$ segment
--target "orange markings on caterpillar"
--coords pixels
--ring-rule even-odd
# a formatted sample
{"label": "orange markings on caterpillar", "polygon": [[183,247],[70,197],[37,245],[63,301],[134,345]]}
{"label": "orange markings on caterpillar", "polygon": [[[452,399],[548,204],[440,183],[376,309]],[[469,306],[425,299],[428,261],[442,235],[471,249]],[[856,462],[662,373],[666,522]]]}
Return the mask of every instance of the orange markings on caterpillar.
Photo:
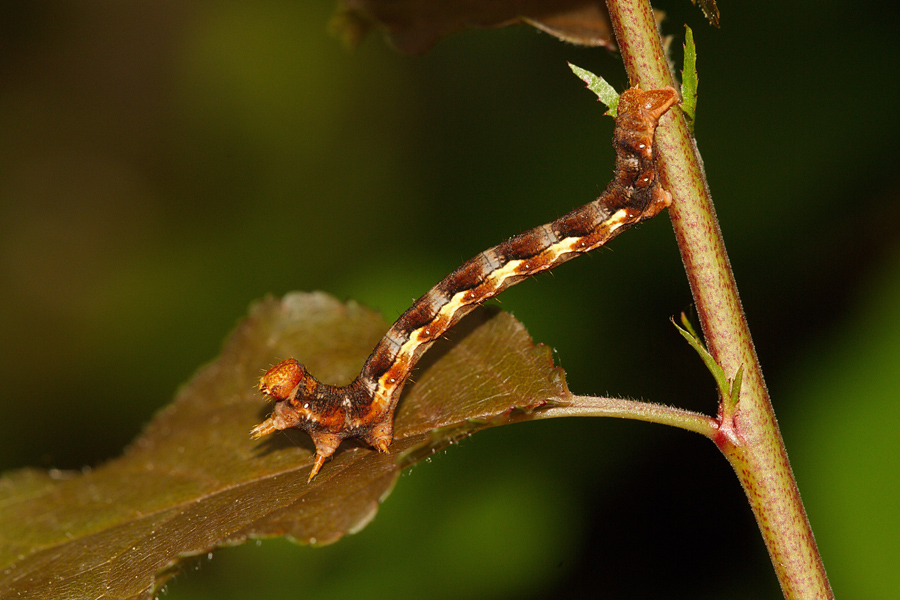
{"label": "orange markings on caterpillar", "polygon": [[404,384],[420,356],[450,328],[475,307],[529,276],[551,269],[572,258],[602,246],[628,228],[659,213],[671,203],[671,196],[659,183],[653,142],[659,118],[679,100],[674,88],[645,91],[632,87],[620,96],[613,141],[616,152],[615,176],[599,198],[548,224],[526,231],[480,254],[458,268],[420,298],[394,323],[368,358],[356,380],[345,386],[333,386],[319,382],[295,359],[284,360],[268,370],[259,381],[259,390],[276,402],[273,414],[250,432],[254,439],[288,428],[298,428],[310,434],[316,448],[316,458],[309,477],[310,482],[344,439],[357,437],[384,453],[393,440],[393,416]]}

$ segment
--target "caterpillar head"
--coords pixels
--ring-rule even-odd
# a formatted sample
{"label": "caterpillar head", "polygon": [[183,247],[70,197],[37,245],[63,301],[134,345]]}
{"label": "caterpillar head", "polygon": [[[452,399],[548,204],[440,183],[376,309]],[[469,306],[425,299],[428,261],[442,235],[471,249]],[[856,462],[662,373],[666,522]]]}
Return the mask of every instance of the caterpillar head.
{"label": "caterpillar head", "polygon": [[296,395],[300,386],[307,374],[305,368],[295,359],[285,359],[272,367],[260,378],[258,389],[276,401],[292,400]]}

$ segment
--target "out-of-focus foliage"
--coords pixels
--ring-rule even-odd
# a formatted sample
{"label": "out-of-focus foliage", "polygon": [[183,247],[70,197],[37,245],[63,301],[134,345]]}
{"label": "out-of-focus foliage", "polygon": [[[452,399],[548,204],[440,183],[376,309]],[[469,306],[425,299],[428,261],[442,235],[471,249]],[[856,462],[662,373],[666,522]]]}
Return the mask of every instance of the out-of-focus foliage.
{"label": "out-of-focus foliage", "polygon": [[894,567],[900,560],[896,537],[900,527],[900,513],[896,509],[900,485],[898,458],[900,454],[900,437],[895,433],[900,425],[900,368],[900,317],[900,248],[895,244],[875,275],[861,287],[855,302],[856,314],[836,328],[833,335],[816,341],[807,355],[798,358],[798,369],[785,394],[791,401],[788,417],[799,422],[795,433],[788,439],[789,447],[797,446],[791,457],[802,490],[808,490],[803,497],[813,523],[820,548],[836,594],[847,593],[859,597],[890,597],[900,585],[900,576]]}

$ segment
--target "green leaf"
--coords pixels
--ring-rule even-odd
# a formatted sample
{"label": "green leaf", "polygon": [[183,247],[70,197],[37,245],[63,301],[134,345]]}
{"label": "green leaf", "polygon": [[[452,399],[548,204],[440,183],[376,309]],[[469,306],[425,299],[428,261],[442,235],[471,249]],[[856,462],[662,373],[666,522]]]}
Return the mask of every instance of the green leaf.
{"label": "green leaf", "polygon": [[681,96],[682,98],[681,109],[687,118],[690,131],[693,132],[695,123],[698,88],[698,76],[696,68],[696,50],[692,31],[689,26],[685,26],[686,31],[684,51],[684,67],[682,71],[682,77]]}
{"label": "green leaf", "polygon": [[584,82],[590,90],[596,94],[601,102],[608,107],[607,114],[613,117],[617,117],[617,107],[619,99],[619,95],[615,90],[605,79],[575,65],[568,63],[572,72]]}
{"label": "green leaf", "polygon": [[730,409],[736,406],[739,398],[742,383],[743,367],[739,368],[732,382],[728,380],[723,369],[714,359],[705,347],[684,313],[681,316],[682,327],[675,323],[674,318],[670,320],[682,336],[700,356],[707,368],[713,376],[716,382],[720,397]]}
{"label": "green leaf", "polygon": [[27,469],[5,474],[0,480],[0,597],[149,599],[177,571],[184,558],[255,538],[284,535],[305,544],[328,544],[365,527],[399,478],[401,458],[404,466],[479,429],[528,418],[533,411],[569,396],[561,370],[553,366],[548,348],[534,345],[521,325],[510,316],[495,310],[479,310],[453,330],[454,343],[440,341],[425,359],[401,403],[395,422],[395,440],[388,454],[380,454],[361,444],[345,443],[310,485],[306,482],[314,451],[310,438],[296,429],[253,442],[248,432],[271,409],[253,385],[269,364],[294,355],[325,381],[344,383],[351,379],[386,328],[378,315],[353,303],[344,304],[320,293],[291,295],[258,303],[235,331],[216,360],[200,370],[120,457],[87,473],[45,472]]}
{"label": "green leaf", "polygon": [[738,370],[733,380],[730,385],[730,389],[728,399],[730,409],[738,405],[742,385],[743,371],[743,364]]}

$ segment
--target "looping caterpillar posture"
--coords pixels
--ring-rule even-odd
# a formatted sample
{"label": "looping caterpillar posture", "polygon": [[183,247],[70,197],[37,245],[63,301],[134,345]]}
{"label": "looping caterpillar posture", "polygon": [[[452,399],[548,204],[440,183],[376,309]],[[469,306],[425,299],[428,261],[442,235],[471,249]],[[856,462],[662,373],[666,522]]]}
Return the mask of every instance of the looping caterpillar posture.
{"label": "looping caterpillar posture", "polygon": [[661,116],[678,101],[677,91],[669,87],[645,92],[634,86],[620,96],[613,140],[616,156],[614,177],[600,197],[548,224],[529,230],[485,251],[456,269],[419,299],[395,322],[369,356],[356,380],[342,387],[321,383],[294,359],[284,360],[267,371],[259,381],[259,390],[277,401],[272,415],[250,432],[254,439],[292,427],[308,432],[316,446],[316,458],[309,477],[310,481],[345,438],[360,438],[381,452],[387,451],[393,437],[393,415],[406,380],[421,355],[451,327],[475,307],[522,280],[603,245],[624,230],[659,213],[671,203],[671,195],[660,185],[653,148],[654,132]]}

